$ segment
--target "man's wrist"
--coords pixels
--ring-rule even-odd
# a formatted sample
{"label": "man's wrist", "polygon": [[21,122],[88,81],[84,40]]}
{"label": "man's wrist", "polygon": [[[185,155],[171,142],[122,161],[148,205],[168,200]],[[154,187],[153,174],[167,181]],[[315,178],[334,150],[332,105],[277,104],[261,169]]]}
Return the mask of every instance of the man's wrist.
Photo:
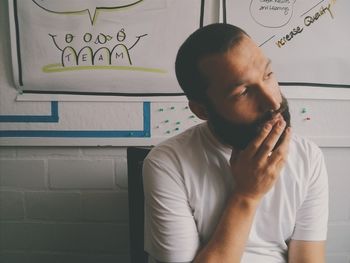
{"label": "man's wrist", "polygon": [[230,200],[229,202],[238,206],[242,209],[247,210],[251,210],[255,211],[260,202],[260,200],[259,198],[255,198],[251,196],[242,194],[242,193],[235,192],[230,196]]}

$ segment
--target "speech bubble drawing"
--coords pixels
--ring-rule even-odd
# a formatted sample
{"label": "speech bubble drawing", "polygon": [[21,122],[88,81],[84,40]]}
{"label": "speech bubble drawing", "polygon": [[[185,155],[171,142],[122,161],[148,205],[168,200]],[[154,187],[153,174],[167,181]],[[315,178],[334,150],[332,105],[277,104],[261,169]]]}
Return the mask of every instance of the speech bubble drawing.
{"label": "speech bubble drawing", "polygon": [[95,1],[79,0],[32,0],[35,4],[44,10],[51,13],[59,14],[63,14],[67,15],[81,13],[88,13],[90,20],[91,24],[93,25],[95,21],[97,12],[100,10],[113,10],[127,8],[139,4],[145,0],[99,0]]}
{"label": "speech bubble drawing", "polygon": [[255,22],[264,27],[271,28],[278,28],[282,27],[288,23],[291,19],[293,14],[294,6],[296,0],[251,0],[250,9],[250,13]]}

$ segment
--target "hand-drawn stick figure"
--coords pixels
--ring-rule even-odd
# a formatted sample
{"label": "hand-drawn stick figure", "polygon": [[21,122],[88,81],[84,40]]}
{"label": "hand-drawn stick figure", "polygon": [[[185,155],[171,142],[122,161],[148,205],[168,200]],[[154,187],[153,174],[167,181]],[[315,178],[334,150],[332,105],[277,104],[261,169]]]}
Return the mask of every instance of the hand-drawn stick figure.
{"label": "hand-drawn stick figure", "polygon": [[[119,58],[124,58],[124,53],[129,65],[133,65],[131,60],[129,51],[137,45],[141,38],[146,36],[149,34],[145,34],[136,36],[136,41],[129,47],[122,43],[126,38],[126,34],[124,29],[122,29],[117,33],[116,40],[121,43],[116,45],[111,49],[105,46],[101,47],[92,54],[92,64],[94,65],[95,56],[98,51],[102,49],[109,51],[109,65],[112,64],[112,58],[118,59]],[[57,40],[57,35],[53,34],[49,34],[56,48],[62,52],[61,59],[62,66],[64,67],[66,63],[64,57],[72,55],[73,59],[75,65],[79,65],[78,56],[81,50],[78,52],[74,47],[70,45],[74,40],[75,36],[67,32],[64,39],[65,43],[64,45],[68,44],[67,46],[61,47]],[[93,43],[102,45],[113,39],[113,37],[109,35],[106,35],[100,32]],[[93,38],[91,33],[85,33],[83,37],[83,42],[87,43],[91,42],[92,38]],[[85,49],[89,46],[85,46],[83,48]],[[92,50],[91,46],[88,50]],[[70,60],[70,57],[67,58]]]}

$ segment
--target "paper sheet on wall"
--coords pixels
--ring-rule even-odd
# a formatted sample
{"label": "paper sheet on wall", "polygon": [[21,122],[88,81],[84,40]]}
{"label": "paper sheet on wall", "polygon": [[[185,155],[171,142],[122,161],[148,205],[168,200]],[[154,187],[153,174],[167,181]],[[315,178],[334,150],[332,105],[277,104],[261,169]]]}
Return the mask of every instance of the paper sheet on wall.
{"label": "paper sheet on wall", "polygon": [[272,61],[273,68],[280,82],[285,85],[339,87],[350,88],[350,76],[349,72],[350,64],[350,18],[349,14],[350,8],[350,1],[346,0],[226,0],[226,16],[227,22],[241,27],[257,42]]}
{"label": "paper sheet on wall", "polygon": [[200,1],[196,0],[62,0],[28,0],[24,1],[10,0],[10,9],[13,13],[11,39],[13,48],[13,67],[17,86],[24,91],[38,91],[66,93],[86,93],[101,94],[110,93],[124,95],[148,95],[157,94],[162,95],[181,94],[174,72],[174,63],[177,50],[180,45],[189,34],[199,27],[200,17]]}

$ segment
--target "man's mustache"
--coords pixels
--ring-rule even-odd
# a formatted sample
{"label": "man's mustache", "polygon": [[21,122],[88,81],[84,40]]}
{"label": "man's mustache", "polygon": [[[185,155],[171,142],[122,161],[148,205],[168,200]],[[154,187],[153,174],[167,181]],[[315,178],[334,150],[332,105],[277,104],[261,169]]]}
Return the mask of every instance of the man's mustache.
{"label": "man's mustache", "polygon": [[256,123],[260,126],[273,119],[276,115],[281,114],[282,116],[284,112],[288,109],[288,105],[287,101],[283,101],[280,105],[279,109],[275,110],[271,110],[264,113],[262,117],[260,117]]}

